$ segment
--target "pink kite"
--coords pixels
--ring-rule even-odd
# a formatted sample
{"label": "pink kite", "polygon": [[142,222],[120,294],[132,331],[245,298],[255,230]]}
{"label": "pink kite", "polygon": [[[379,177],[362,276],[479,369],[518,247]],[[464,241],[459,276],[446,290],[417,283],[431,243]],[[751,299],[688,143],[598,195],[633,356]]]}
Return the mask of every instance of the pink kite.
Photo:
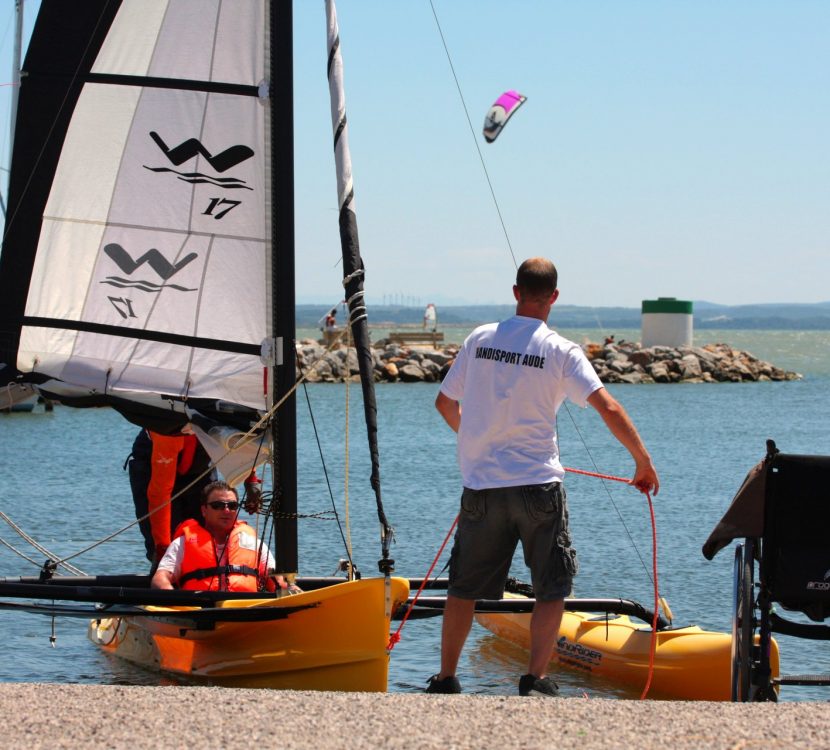
{"label": "pink kite", "polygon": [[483,131],[484,138],[489,143],[494,142],[510,118],[526,100],[526,97],[512,90],[504,93],[497,99],[486,115]]}

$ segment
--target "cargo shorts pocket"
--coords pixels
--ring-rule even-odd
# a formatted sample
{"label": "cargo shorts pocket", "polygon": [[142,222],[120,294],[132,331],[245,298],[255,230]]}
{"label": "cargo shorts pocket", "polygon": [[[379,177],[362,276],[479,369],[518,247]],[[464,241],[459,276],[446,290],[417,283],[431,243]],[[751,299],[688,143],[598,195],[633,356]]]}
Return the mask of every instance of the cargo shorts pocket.
{"label": "cargo shorts pocket", "polygon": [[573,547],[569,527],[569,515],[565,489],[560,482],[526,488],[527,512],[535,521],[550,524],[551,543],[554,571],[556,580],[573,578],[578,572],[577,552]]}
{"label": "cargo shorts pocket", "polygon": [[486,490],[475,490],[464,487],[461,500],[461,516],[465,519],[471,521],[477,521],[482,519],[486,513]]}
{"label": "cargo shorts pocket", "polygon": [[564,494],[561,483],[557,482],[544,485],[534,485],[523,488],[527,513],[532,520],[540,522],[556,522],[562,513]]}
{"label": "cargo shorts pocket", "polygon": [[[567,576],[574,577],[577,573],[579,568],[576,550],[572,546],[571,538],[567,529],[563,529],[557,536],[556,545],[556,556],[562,573]],[[565,517],[567,520],[567,511]]]}

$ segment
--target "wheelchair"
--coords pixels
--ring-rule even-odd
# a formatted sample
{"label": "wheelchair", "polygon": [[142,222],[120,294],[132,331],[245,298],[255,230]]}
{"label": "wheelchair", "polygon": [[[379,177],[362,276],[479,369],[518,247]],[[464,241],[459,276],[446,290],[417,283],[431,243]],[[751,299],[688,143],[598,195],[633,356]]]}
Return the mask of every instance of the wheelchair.
{"label": "wheelchair", "polygon": [[[814,640],[830,640],[830,627],[822,624],[830,615],[830,456],[781,454],[772,440],[768,440],[766,456],[755,470],[755,496],[751,498],[754,516],[742,526],[733,514],[729,534],[749,529],[744,541],[735,548],[733,588],[731,695],[733,701],[776,701],[781,685],[830,685],[830,675],[804,674],[778,676],[777,646],[772,637],[773,633]],[[775,604],[785,611],[803,613],[813,624],[784,619],[775,609]],[[735,508],[740,492],[729,509]],[[751,510],[745,503],[744,512]]]}

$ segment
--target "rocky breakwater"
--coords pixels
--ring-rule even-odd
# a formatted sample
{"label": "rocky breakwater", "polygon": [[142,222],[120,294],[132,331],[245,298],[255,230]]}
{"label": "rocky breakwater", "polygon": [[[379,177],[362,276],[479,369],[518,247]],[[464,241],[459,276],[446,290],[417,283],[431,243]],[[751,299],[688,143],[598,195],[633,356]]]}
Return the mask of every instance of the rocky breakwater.
{"label": "rocky breakwater", "polygon": [[637,343],[614,343],[605,345],[590,343],[582,346],[603,383],[689,383],[787,381],[801,379],[800,374],[783,370],[744,351],[737,350],[724,343],[708,344],[701,347],[671,347],[657,346],[643,348]]}
{"label": "rocky breakwater", "polygon": [[[604,345],[595,343],[584,344],[583,349],[603,383],[703,383],[728,382],[784,381],[801,379],[800,374],[783,370],[744,351],[737,350],[726,344],[710,344],[700,347],[668,347],[658,346],[643,348],[637,343],[622,342]],[[460,348],[456,343],[440,349],[416,346],[412,347],[381,340],[372,345],[374,382],[441,382]],[[308,382],[337,383],[360,378],[355,350],[339,344],[330,350],[311,338],[299,341],[297,354],[298,376],[305,374]]]}
{"label": "rocky breakwater", "polygon": [[[458,351],[458,345],[450,345],[440,350],[427,347],[410,347],[381,340],[372,345],[373,373],[375,382],[438,382],[442,380]],[[330,350],[312,339],[305,339],[297,344],[297,376],[305,374],[307,382],[321,382],[334,383],[359,379],[359,371],[355,349],[339,345]]]}

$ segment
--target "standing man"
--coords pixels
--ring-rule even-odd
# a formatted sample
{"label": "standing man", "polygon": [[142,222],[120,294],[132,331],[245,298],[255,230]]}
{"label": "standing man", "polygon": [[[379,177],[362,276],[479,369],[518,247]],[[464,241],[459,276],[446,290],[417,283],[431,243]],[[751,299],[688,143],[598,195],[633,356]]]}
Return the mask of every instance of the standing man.
{"label": "standing man", "polygon": [[603,386],[580,347],[547,328],[546,320],[558,295],[556,266],[549,260],[539,257],[526,260],[519,267],[513,291],[517,304],[515,316],[503,322],[479,327],[467,337],[436,398],[436,407],[450,427],[458,433],[458,458],[464,486],[458,525],[450,562],[449,586],[442,630],[441,671],[429,679],[427,693],[459,693],[456,668],[473,620],[475,599],[501,599],[516,545],[521,540],[536,599],[531,621],[531,647],[528,673],[519,680],[520,695],[556,696],[558,688],[546,675],[564,609],[564,598],[570,594],[577,564],[568,529],[568,514],[556,432],[556,413],[566,397],[579,406],[590,404],[636,462],[632,484],[642,491],[657,494],[660,484],[651,459],[628,414]]}

